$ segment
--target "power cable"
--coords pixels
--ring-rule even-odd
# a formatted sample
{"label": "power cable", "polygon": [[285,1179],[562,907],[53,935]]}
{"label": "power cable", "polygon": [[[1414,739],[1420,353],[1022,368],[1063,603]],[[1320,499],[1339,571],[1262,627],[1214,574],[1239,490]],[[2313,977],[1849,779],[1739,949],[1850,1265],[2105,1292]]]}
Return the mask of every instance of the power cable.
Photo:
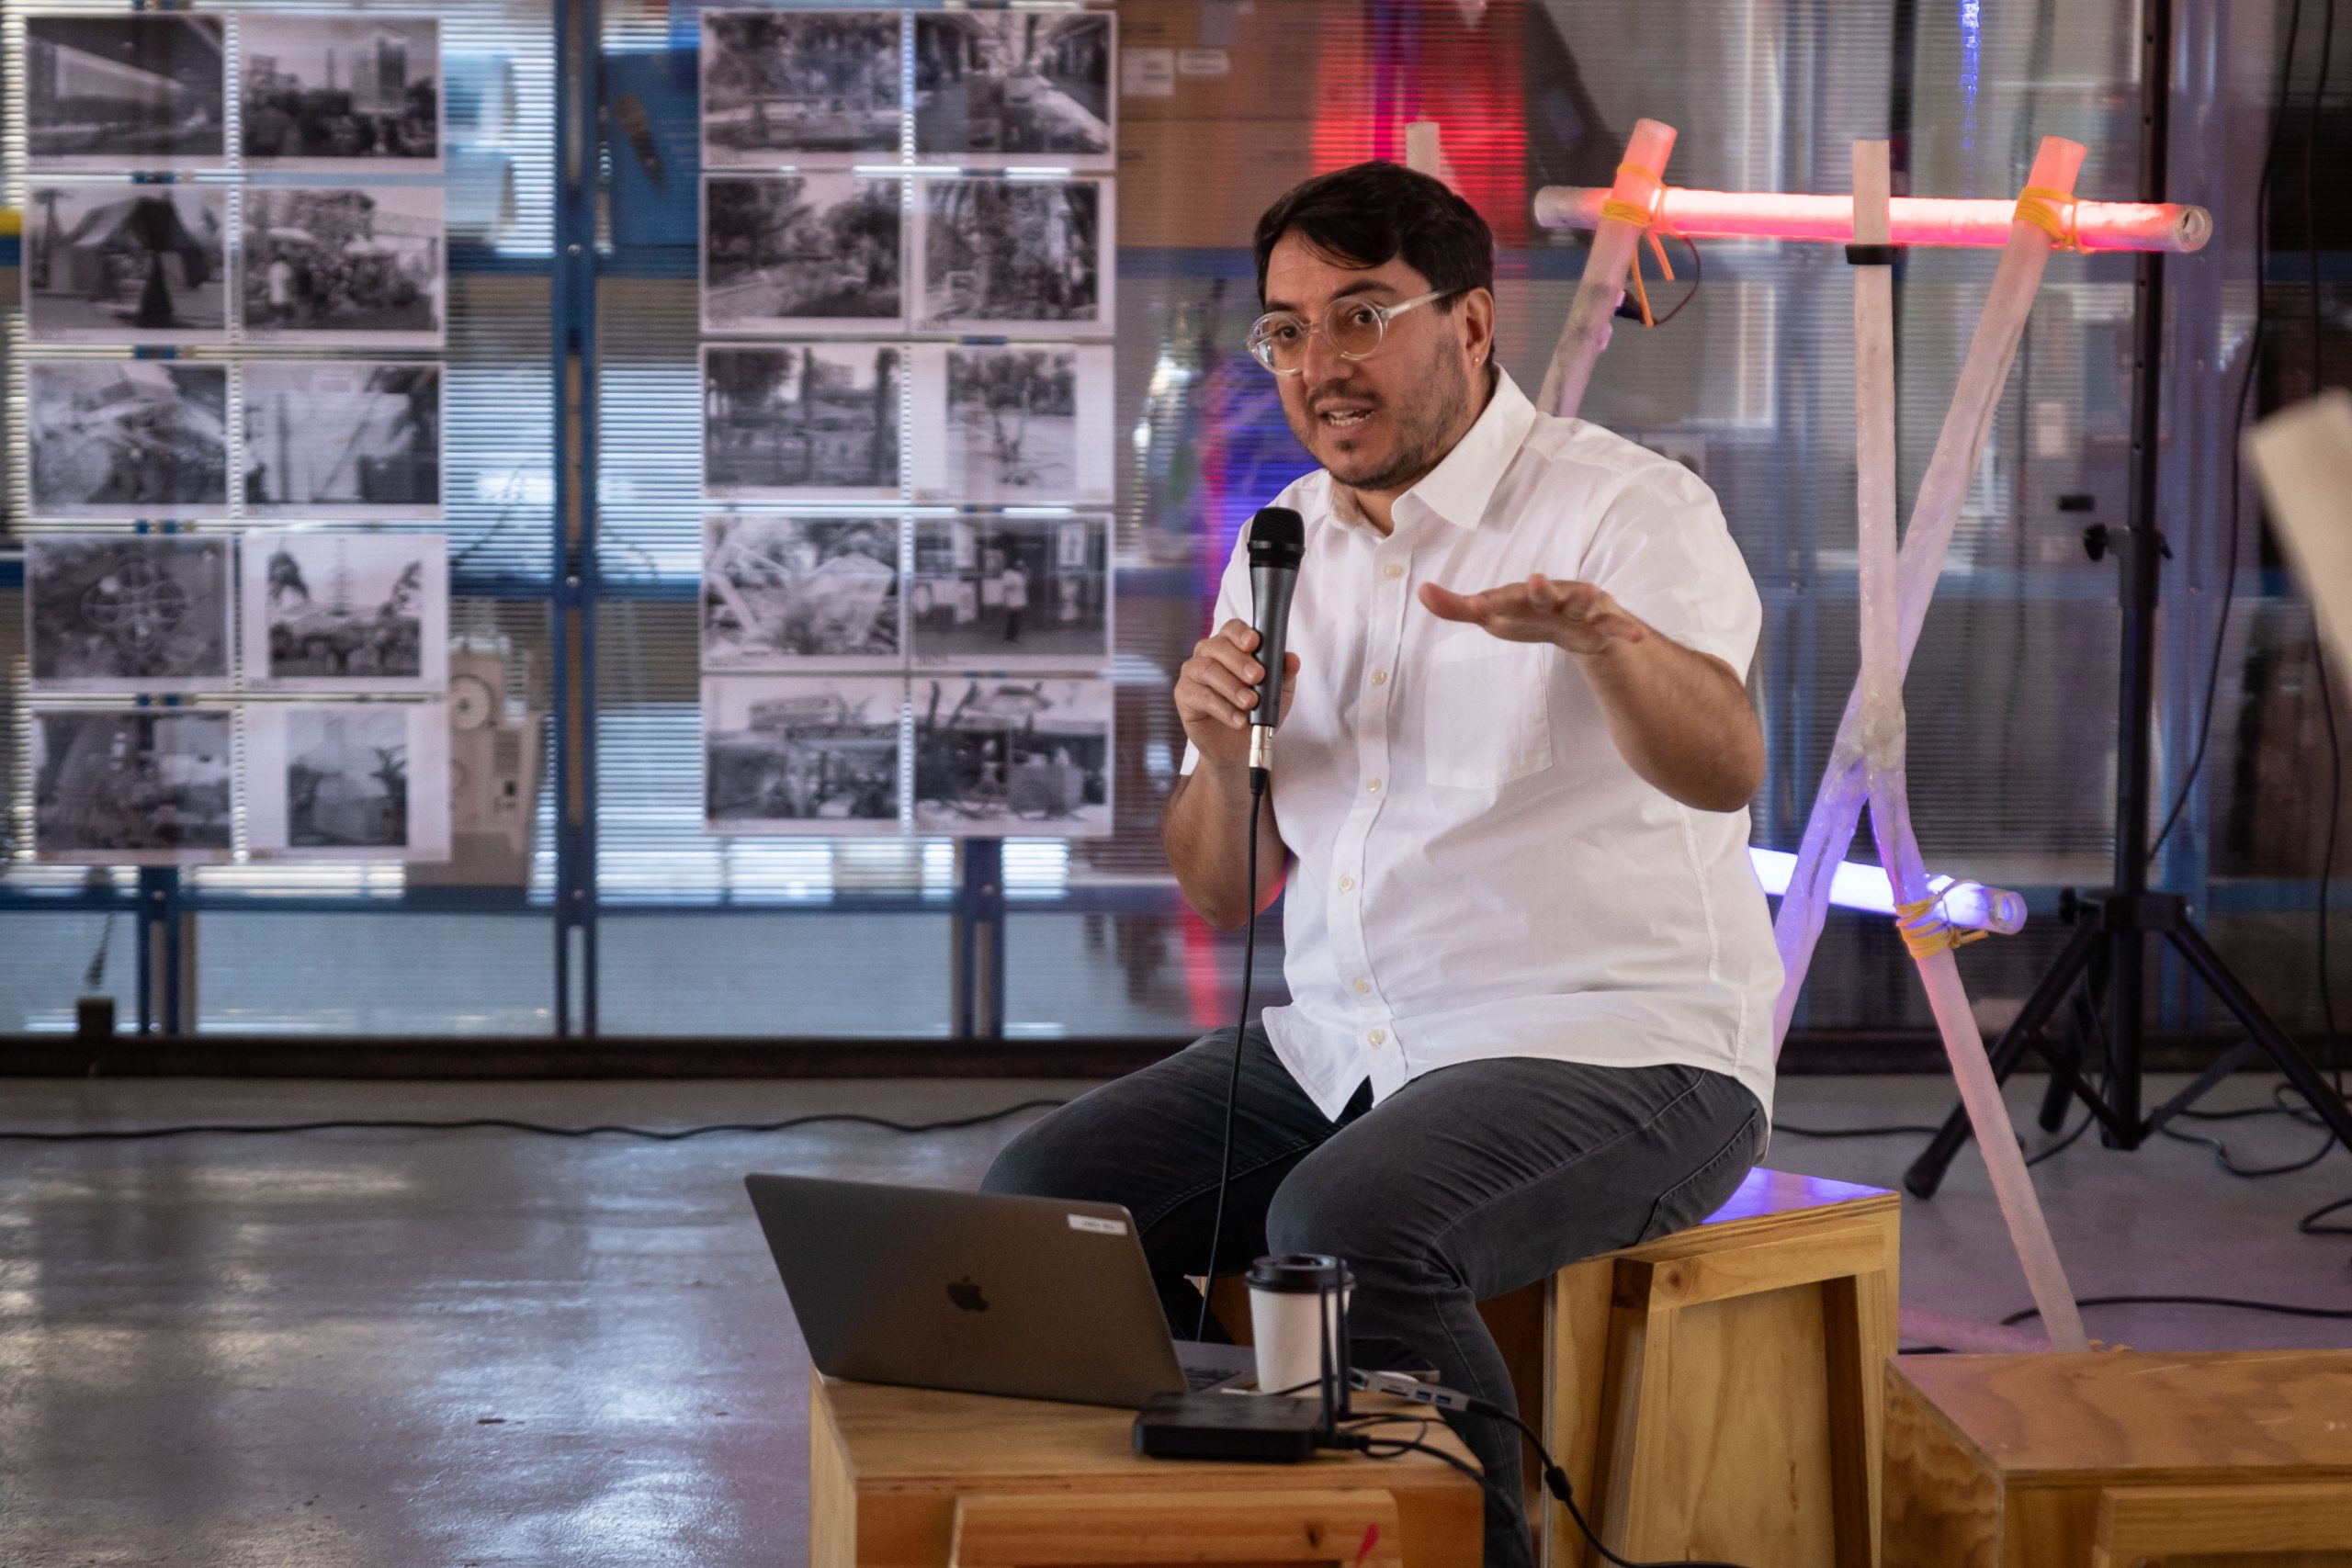
{"label": "power cable", "polygon": [[[1532,1446],[1542,1463],[1542,1476],[1546,1492],[1564,1506],[1598,1557],[1617,1568],[1737,1568],[1741,1565],[1710,1560],[1636,1561],[1619,1555],[1599,1538],[1577,1504],[1568,1477],[1554,1459],[1542,1437],[1513,1410],[1471,1394],[1396,1373],[1367,1374],[1355,1369],[1352,1375],[1368,1390],[1401,1395],[1441,1409],[1460,1411],[1510,1425]],[[1513,1505],[1517,1500],[1496,1483],[1438,1449],[1419,1442],[1343,1432],[1340,1446],[1358,1450],[1376,1458],[1392,1458],[1403,1451],[1421,1451],[1441,1459],[1480,1481],[1482,1487]],[[1374,1451],[1375,1446],[1391,1448],[1396,1451],[1383,1455]]]}
{"label": "power cable", "polygon": [[1856,1126],[1852,1127],[1811,1127],[1775,1120],[1770,1127],[1773,1133],[1822,1140],[1832,1140],[1894,1135],[1932,1135],[1941,1129],[1933,1126],[1913,1123]]}
{"label": "power cable", "polygon": [[965,1129],[1002,1120],[1030,1111],[1059,1107],[1068,1101],[1057,1098],[1037,1098],[973,1115],[920,1122],[910,1122],[859,1112],[816,1112],[769,1122],[729,1122],[667,1129],[616,1124],[566,1127],[504,1118],[471,1118],[457,1120],[396,1119],[330,1119],[282,1123],[198,1123],[143,1128],[55,1132],[0,1128],[0,1140],[52,1143],[140,1141],[194,1134],[277,1134],[346,1129],[432,1131],[492,1129],[570,1138],[583,1138],[609,1134],[666,1143],[718,1134],[774,1134],[818,1124],[865,1125],[907,1134]]}
{"label": "power cable", "polygon": [[[2336,1028],[2328,964],[2331,885],[2341,812],[2342,762],[2328,664],[2314,610],[2311,647],[2328,737],[2329,792],[2327,826],[2318,882],[2316,948],[2317,987],[2330,1045],[2335,1091],[2340,1099],[2344,1091],[2344,1047]],[[2309,283],[2308,304],[2312,363],[2310,393],[2315,398],[2324,386],[2324,325],[2315,206],[2312,190],[2313,160],[2331,64],[2335,12],[2335,0],[2326,0],[2323,17],[2318,68],[2311,96],[2301,171],[2302,217]]]}
{"label": "power cable", "polygon": [[[2352,1321],[2352,1308],[2328,1308],[2248,1299],[2195,1294],[2120,1294],[2078,1298],[2076,1306],[2086,1308],[2119,1305],[2196,1305],[2259,1312],[2302,1318]],[[2039,1307],[2029,1307],[2009,1314],[2001,1320],[2003,1326],[2012,1326],[2041,1315]]]}
{"label": "power cable", "polygon": [[2172,807],[2150,845],[2147,858],[2153,863],[2179,819],[2201,770],[2211,737],[2212,716],[2236,583],[2237,556],[2243,508],[2242,437],[2245,431],[2254,379],[2267,337],[2262,297],[2268,257],[2267,231],[2274,166],[2299,36],[2304,0],[2292,1],[2256,190],[2254,243],[2255,310],[2236,402],[2230,449],[2230,520],[2222,569],[2222,592],[2207,676],[2197,739]]}

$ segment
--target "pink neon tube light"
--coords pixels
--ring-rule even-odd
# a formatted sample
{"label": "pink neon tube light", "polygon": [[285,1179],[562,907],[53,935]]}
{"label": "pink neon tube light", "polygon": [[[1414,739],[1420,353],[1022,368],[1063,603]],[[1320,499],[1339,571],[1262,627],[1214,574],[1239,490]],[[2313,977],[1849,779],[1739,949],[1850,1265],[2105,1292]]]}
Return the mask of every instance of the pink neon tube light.
{"label": "pink neon tube light", "polygon": [[[1656,205],[1657,226],[1668,232],[1697,238],[1751,238],[1849,243],[1852,237],[1852,201],[1850,196],[1728,192],[1668,187]],[[2204,208],[2184,205],[2080,201],[2063,205],[2059,211],[2086,251],[2198,252],[2211,236],[2211,217]],[[1897,197],[1890,202],[1891,243],[1901,245],[1998,248],[2007,243],[2016,212],[2013,199]],[[1537,192],[1533,205],[1536,222],[1548,229],[1595,229],[1611,191],[1604,187],[1546,186]]]}

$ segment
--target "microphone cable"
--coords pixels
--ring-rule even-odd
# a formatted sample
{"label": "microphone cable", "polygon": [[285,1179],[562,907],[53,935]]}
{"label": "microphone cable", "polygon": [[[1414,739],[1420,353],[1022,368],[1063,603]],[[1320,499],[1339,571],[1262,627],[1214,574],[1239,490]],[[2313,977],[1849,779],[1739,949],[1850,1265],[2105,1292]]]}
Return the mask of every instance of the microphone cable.
{"label": "microphone cable", "polygon": [[1242,975],[1232,1062],[1224,1103],[1218,1181],[1208,1250],[1202,1278],[1202,1297],[1193,1340],[1204,1340],[1208,1322],[1232,1159],[1234,1123],[1253,979],[1255,941],[1258,915],[1256,897],[1260,816],[1268,779],[1265,768],[1250,769],[1250,806],[1248,821],[1246,856],[1247,873]]}

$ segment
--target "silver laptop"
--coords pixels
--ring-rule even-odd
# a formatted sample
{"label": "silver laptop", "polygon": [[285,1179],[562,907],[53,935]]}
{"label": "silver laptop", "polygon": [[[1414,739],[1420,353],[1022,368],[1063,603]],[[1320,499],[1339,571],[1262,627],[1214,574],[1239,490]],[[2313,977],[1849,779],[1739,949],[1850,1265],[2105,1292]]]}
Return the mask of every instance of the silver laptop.
{"label": "silver laptop", "polygon": [[1172,1341],[1130,1215],[1119,1205],[754,1174],[744,1179],[815,1365],[831,1378],[1135,1408],[1158,1393],[1205,1389],[1236,1381],[1254,1367],[1247,1348]]}

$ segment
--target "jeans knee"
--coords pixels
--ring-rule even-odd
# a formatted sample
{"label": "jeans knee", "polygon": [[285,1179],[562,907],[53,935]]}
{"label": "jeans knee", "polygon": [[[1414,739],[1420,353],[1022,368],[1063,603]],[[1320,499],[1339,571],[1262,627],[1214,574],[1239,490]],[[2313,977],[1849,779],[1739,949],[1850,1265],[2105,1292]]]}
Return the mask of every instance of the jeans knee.
{"label": "jeans knee", "polygon": [[981,1181],[980,1190],[995,1194],[1068,1198],[1084,1196],[1069,1190],[1073,1175],[1066,1140],[1054,1126],[1057,1116],[1051,1115],[1025,1128],[998,1153]]}
{"label": "jeans knee", "polygon": [[1268,1245],[1272,1253],[1320,1253],[1349,1259],[1399,1257],[1406,1242],[1385,1220],[1391,1209],[1377,1186],[1361,1187],[1350,1182],[1321,1179],[1311,1160],[1292,1173],[1276,1191],[1267,1216]]}

